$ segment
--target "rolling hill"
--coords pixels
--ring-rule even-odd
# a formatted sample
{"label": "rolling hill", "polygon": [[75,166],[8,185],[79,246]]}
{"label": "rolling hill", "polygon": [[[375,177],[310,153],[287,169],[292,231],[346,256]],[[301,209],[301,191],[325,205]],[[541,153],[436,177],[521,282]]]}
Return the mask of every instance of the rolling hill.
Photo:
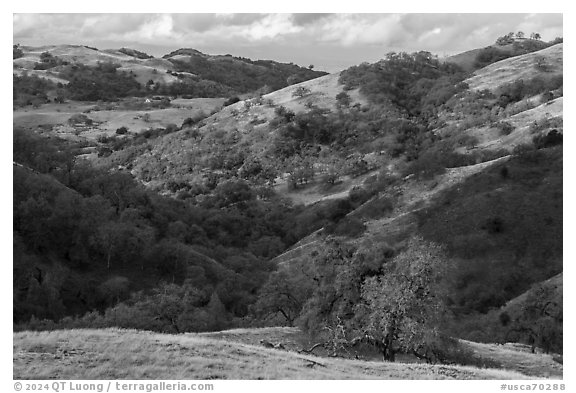
{"label": "rolling hill", "polygon": [[[55,45],[38,47],[21,46],[22,57],[14,59],[14,73],[18,75],[25,73],[66,85],[67,79],[58,76],[69,64],[80,64],[94,68],[100,63],[112,63],[118,65],[118,70],[131,74],[142,87],[151,81],[153,86],[205,82],[213,83],[222,91],[227,91],[231,94],[243,94],[250,93],[261,88],[276,89],[298,82],[324,75],[325,72],[315,71],[292,64],[285,64],[267,60],[254,60],[230,56],[208,55],[192,49],[180,49],[159,59],[128,48],[103,50],[79,45]],[[54,65],[47,70],[35,70],[36,66],[42,62],[42,55],[47,53],[67,64]]]}
{"label": "rolling hill", "polygon": [[547,77],[563,74],[563,44],[561,43],[538,51],[523,55],[513,57],[496,62],[474,72],[474,76],[465,81],[472,90],[493,90],[502,85],[521,79],[529,79],[537,75],[542,75],[542,70],[545,70],[544,75]]}
{"label": "rolling hill", "polygon": [[[33,176],[16,164],[15,245],[20,268],[15,282],[22,308],[14,338],[14,376],[22,379],[54,375],[64,378],[189,378],[252,379],[307,378],[484,379],[558,378],[563,374],[554,352],[561,352],[561,314],[539,305],[538,298],[561,299],[562,278],[563,120],[563,43],[519,54],[510,51],[511,56],[480,68],[471,65],[481,49],[452,58],[472,74],[423,52],[390,56],[383,60],[327,75],[290,64],[205,54],[193,49],[179,49],[159,59],[128,49],[103,51],[81,46],[22,47],[23,56],[14,60],[16,75],[33,74],[66,87],[59,70],[75,73],[65,63],[46,70],[32,70],[44,52],[82,67],[110,61],[120,65],[106,74],[122,73],[144,85],[150,79],[146,99],[127,89],[127,96],[113,102],[77,101],[42,103],[14,110],[18,163],[42,173]],[[448,314],[441,329],[465,353],[473,353],[500,370],[415,363],[383,363],[302,355],[298,336],[303,333],[336,345],[386,319],[370,314],[378,307],[368,307],[370,283],[385,283],[411,252],[421,252],[418,242],[440,252],[449,265],[438,280]],[[395,344],[402,355],[429,356],[409,340],[422,339],[417,331]],[[469,359],[458,352],[443,356],[445,342],[431,340],[435,359],[465,364]],[[114,326],[154,330],[165,333],[216,330],[212,333],[170,335],[121,329],[71,329]],[[229,326],[296,325],[304,331],[289,327],[219,331]],[[48,320],[36,319],[32,305],[41,298]],[[399,324],[403,330],[429,321],[419,315]],[[287,351],[261,347],[262,338],[284,343]],[[31,177],[42,179],[53,192],[41,193]],[[198,85],[208,97],[187,98]],[[547,353],[527,353],[525,344]],[[30,332],[49,327],[69,330]],[[65,270],[68,282],[55,278]],[[74,197],[62,187],[78,190]],[[43,85],[32,77],[32,87]]]}
{"label": "rolling hill", "polygon": [[473,71],[483,67],[485,62],[488,62],[495,58],[501,59],[520,55],[535,51],[541,50],[549,46],[554,43],[548,43],[533,39],[512,39],[513,43],[498,44],[498,43],[482,48],[477,48],[450,56],[447,56],[444,61],[456,64],[468,71]]}

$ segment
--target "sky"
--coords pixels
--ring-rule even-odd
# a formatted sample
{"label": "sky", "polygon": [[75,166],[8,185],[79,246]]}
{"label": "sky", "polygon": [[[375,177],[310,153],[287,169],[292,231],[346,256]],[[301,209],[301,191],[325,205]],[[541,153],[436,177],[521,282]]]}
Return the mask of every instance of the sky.
{"label": "sky", "polygon": [[547,41],[563,35],[563,14],[415,14],[375,14],[280,13],[268,14],[244,13],[144,14],[139,13],[83,14],[62,14],[14,13],[13,18],[13,42],[23,45],[79,44],[93,46],[101,49],[134,48],[156,56],[161,56],[175,49],[186,47],[193,48],[209,54],[229,54],[257,59],[269,59],[285,62],[292,62],[303,66],[314,65],[315,69],[334,72],[359,63],[377,61],[390,51],[410,51],[425,50],[443,56],[489,45],[498,37],[512,31],[524,31],[527,35],[536,31]]}

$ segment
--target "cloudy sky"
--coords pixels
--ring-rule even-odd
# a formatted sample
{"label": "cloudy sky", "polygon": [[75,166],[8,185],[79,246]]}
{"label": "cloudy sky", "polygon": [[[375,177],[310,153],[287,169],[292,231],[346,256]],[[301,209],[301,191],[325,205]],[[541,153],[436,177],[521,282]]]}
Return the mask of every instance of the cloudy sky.
{"label": "cloudy sky", "polygon": [[13,41],[22,45],[77,44],[94,46],[100,49],[131,47],[158,56],[182,47],[191,47],[210,54],[229,54],[257,59],[270,59],[304,65],[314,64],[315,68],[332,72],[366,61],[376,61],[389,51],[404,51],[427,50],[442,56],[488,45],[498,37],[511,31],[538,32],[545,41],[563,35],[563,19],[561,14],[311,14],[231,14],[225,13],[199,14],[25,14],[13,14]]}

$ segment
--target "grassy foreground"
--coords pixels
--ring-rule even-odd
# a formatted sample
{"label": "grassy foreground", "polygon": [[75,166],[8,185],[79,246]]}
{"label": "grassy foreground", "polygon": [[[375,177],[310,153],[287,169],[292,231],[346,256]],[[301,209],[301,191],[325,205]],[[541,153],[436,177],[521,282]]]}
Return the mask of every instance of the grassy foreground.
{"label": "grassy foreground", "polygon": [[309,356],[287,351],[265,348],[261,346],[227,340],[232,337],[212,338],[208,335],[196,334],[169,335],[149,332],[117,329],[83,329],[43,332],[14,332],[13,343],[13,379],[240,379],[527,379],[526,375],[513,371],[456,366],[398,363],[388,363]]}

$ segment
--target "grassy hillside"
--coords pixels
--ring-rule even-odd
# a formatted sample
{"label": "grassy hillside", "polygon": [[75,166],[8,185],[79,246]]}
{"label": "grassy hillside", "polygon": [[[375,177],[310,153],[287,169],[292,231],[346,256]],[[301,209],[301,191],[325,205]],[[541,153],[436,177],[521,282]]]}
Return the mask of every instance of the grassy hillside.
{"label": "grassy hillside", "polygon": [[[157,128],[166,128],[171,124],[179,126],[188,118],[203,117],[220,109],[225,99],[219,98],[195,98],[193,99],[177,99],[172,101],[169,107],[161,109],[145,103],[143,99],[124,100],[124,102],[104,104],[80,102],[69,102],[65,104],[46,104],[39,108],[18,109],[13,112],[13,122],[15,126],[31,129],[43,128],[53,134],[66,138],[96,141],[98,137],[103,135],[114,136],[117,129],[125,126],[131,134],[139,134],[146,130]],[[69,119],[78,113],[83,113],[93,120],[93,124],[80,126],[69,123]]]}
{"label": "grassy hillside", "polygon": [[541,73],[544,68],[549,76],[551,76],[563,73],[563,44],[561,43],[542,50],[527,54],[513,57],[491,64],[479,70],[475,71],[474,76],[466,81],[472,90],[492,90],[506,83],[521,79],[528,79]]}
{"label": "grassy hillside", "polygon": [[[15,195],[16,238],[19,310],[18,329],[123,327],[168,332],[204,331],[237,326],[299,326],[311,342],[322,342],[324,354],[343,354],[355,345],[369,345],[387,360],[404,360],[406,356],[448,363],[523,365],[522,372],[550,377],[559,375],[548,355],[545,365],[529,354],[503,353],[502,348],[458,341],[504,342],[513,340],[550,353],[562,351],[562,314],[541,305],[538,298],[559,300],[558,291],[537,285],[562,273],[563,95],[562,43],[495,62],[471,74],[426,52],[390,54],[378,62],[297,83],[298,66],[224,56],[211,56],[185,48],[155,60],[135,51],[101,51],[80,46],[57,49],[87,61],[85,56],[118,57],[121,68],[100,67],[99,71],[62,64],[37,49],[16,60],[23,67],[37,57],[47,64],[60,64],[43,71],[47,76],[82,75],[90,80],[102,73],[108,82],[124,81],[123,99],[113,103],[38,104],[37,99],[58,99],[42,90],[56,84],[36,77],[15,77],[15,90],[23,89],[22,102],[34,101],[35,108],[15,110],[14,123],[39,137],[18,138],[15,150],[24,163],[80,192],[80,196],[45,197],[19,169]],[[209,357],[210,346],[239,341],[250,349],[248,357],[284,355],[302,377],[295,354],[265,351],[257,345],[262,337],[282,337],[282,331],[222,331],[211,335],[170,337],[174,344],[203,347],[198,357]],[[145,92],[132,87],[135,78],[148,78],[140,71],[152,65],[173,64],[165,73],[179,79],[170,86],[153,80],[145,89],[152,102],[133,96]],[[237,372],[239,359],[231,355],[233,366],[186,363],[199,376],[211,367],[215,377],[259,377],[257,370],[244,365],[247,375]],[[83,276],[77,298],[70,299],[66,282],[55,280],[48,266],[62,266]],[[145,332],[79,331],[113,342],[166,338]],[[40,341],[69,340],[76,346],[82,339],[62,333],[22,334],[23,349],[34,336]],[[351,367],[350,375],[367,376],[354,363],[330,359],[330,366]],[[418,365],[410,370],[418,377],[434,378],[436,368]],[[265,378],[286,377],[278,369],[257,363]],[[56,135],[76,144],[77,150],[67,151],[65,142],[47,150]],[[411,378],[402,367],[384,370],[385,377]],[[330,368],[311,363],[312,372],[324,370],[318,377],[334,377]],[[81,151],[88,154],[95,169],[75,157]],[[224,95],[233,97],[188,99],[186,95]],[[481,353],[486,362],[474,362],[469,351]],[[72,306],[76,312],[99,310],[80,317],[70,317]],[[295,337],[287,338],[289,350],[301,345]],[[107,364],[97,375],[116,375]],[[50,307],[31,307],[42,298]],[[35,361],[47,356],[26,354]],[[150,357],[152,376],[157,362]],[[471,377],[454,371],[454,378]],[[492,364],[494,352],[503,356]],[[254,94],[236,95],[247,88]],[[85,90],[74,82],[77,93]]]}
{"label": "grassy hillside", "polygon": [[443,61],[455,63],[468,71],[472,71],[483,67],[489,64],[502,59],[521,55],[543,49],[551,45],[553,43],[546,43],[539,40],[529,39],[517,40],[513,43],[499,44],[495,44],[487,47],[474,49],[445,58]]}
{"label": "grassy hillside", "polygon": [[[100,330],[64,330],[48,332],[21,332],[14,335],[14,358],[13,379],[235,379],[527,379],[525,375],[514,371],[438,365],[368,362],[353,360],[322,358],[232,341],[209,338],[204,335],[164,335],[155,333],[113,329]],[[254,335],[261,336],[257,330]]]}

